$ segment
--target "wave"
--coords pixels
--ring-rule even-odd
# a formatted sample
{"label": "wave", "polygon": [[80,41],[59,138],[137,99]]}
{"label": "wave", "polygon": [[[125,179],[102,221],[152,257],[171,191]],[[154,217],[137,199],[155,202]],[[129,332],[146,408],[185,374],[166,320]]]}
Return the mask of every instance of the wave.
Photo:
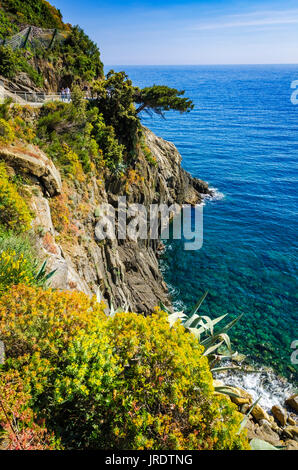
{"label": "wave", "polygon": [[205,200],[210,201],[218,201],[224,199],[225,197],[224,193],[220,192],[217,188],[211,187],[209,187],[209,188],[212,193],[213,194],[208,194],[204,195],[203,193],[202,197],[205,202]]}
{"label": "wave", "polygon": [[259,403],[261,407],[267,411],[271,411],[271,408],[275,405],[279,405],[284,406],[285,400],[295,393],[295,387],[284,378],[276,375],[272,370],[261,367],[257,369],[261,372],[255,372],[236,371],[216,374],[216,379],[222,380],[227,385],[239,387],[250,393],[254,400],[254,401],[260,398]]}

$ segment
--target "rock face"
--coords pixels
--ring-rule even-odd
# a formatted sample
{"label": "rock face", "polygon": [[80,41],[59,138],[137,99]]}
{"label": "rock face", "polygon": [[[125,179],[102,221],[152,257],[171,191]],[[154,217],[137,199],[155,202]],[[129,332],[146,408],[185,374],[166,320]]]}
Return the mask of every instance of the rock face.
{"label": "rock face", "polygon": [[6,161],[12,167],[28,173],[38,178],[41,182],[48,195],[53,196],[60,193],[62,187],[60,174],[50,159],[38,148],[32,145],[20,146],[16,145],[14,146],[9,146],[4,148],[0,148],[0,158]]}
{"label": "rock face", "polygon": [[12,98],[14,102],[24,103],[24,100],[19,96],[14,93],[17,92],[26,92],[30,93],[35,92],[43,92],[43,89],[36,87],[33,82],[25,72],[19,72],[14,78],[14,80],[8,79],[0,75],[0,83],[2,83],[5,90],[5,98]]}
{"label": "rock face", "polygon": [[[167,289],[159,269],[157,254],[160,244],[159,240],[130,241],[112,240],[101,245],[92,243],[90,253],[93,260],[84,274],[85,279],[98,281],[103,294],[107,300],[115,306],[123,306],[125,302],[134,311],[148,313],[161,302],[170,307]],[[140,178],[138,185],[132,184],[127,193],[127,203],[141,203],[148,208],[152,204],[196,204],[202,200],[201,194],[209,194],[208,184],[193,178],[181,168],[181,156],[174,145],[158,137],[147,129],[144,129],[146,143],[157,162],[156,166],[152,166],[146,159],[141,157],[137,167]],[[102,198],[116,207],[117,196],[123,194],[123,189],[118,180],[111,178],[102,193]],[[94,234],[89,231],[90,238],[94,238]],[[91,273],[90,265],[94,266]]]}
{"label": "rock face", "polygon": [[76,289],[90,295],[92,295],[87,283],[79,276],[70,258],[66,258],[60,245],[55,242],[55,230],[52,221],[50,208],[48,200],[41,194],[32,196],[32,208],[36,215],[34,222],[34,228],[41,231],[41,235],[38,239],[37,244],[42,258],[46,256],[47,262],[47,267],[49,271],[57,270],[52,279],[51,287],[66,290]]}
{"label": "rock face", "polygon": [[[202,194],[210,194],[207,183],[193,178],[181,168],[181,156],[174,145],[155,136],[151,131],[144,129],[146,143],[155,159],[157,164],[151,164],[141,152],[133,172],[137,177],[137,183],[133,178],[125,183],[118,176],[106,175],[100,183],[92,174],[84,187],[74,181],[61,183],[59,172],[42,151],[32,146],[13,145],[0,150],[0,158],[5,159],[8,165],[31,176],[32,184],[27,186],[31,193],[31,205],[36,217],[33,224],[37,235],[37,246],[42,257],[48,259],[47,266],[49,270],[57,270],[50,283],[54,288],[79,290],[91,295],[99,290],[106,303],[116,308],[126,305],[133,311],[148,314],[161,302],[170,308],[167,288],[159,269],[158,256],[163,244],[158,240],[110,240],[96,241],[95,229],[98,218],[98,208],[103,203],[110,203],[117,210],[118,196],[126,195],[128,204],[141,203],[148,209],[151,204],[194,204],[202,202]],[[59,227],[66,221],[66,229]]]}
{"label": "rock face", "polygon": [[271,429],[270,423],[265,420],[260,424],[255,424],[249,420],[246,426],[247,432],[247,433],[249,440],[254,439],[260,439],[274,446],[277,446],[281,444],[280,442],[280,438],[278,434]]}
{"label": "rock face", "polygon": [[288,426],[285,428],[285,432],[292,436],[294,438],[298,438],[298,426]]}
{"label": "rock face", "polygon": [[185,204],[183,203],[196,204],[201,200],[200,194],[210,194],[208,184],[200,180],[194,178],[181,167],[181,162],[182,158],[174,144],[166,141],[158,137],[148,129],[144,128],[146,143],[157,161],[157,167],[154,169],[144,167],[144,175],[146,183],[148,182],[152,190],[148,194],[148,203],[154,202],[172,204],[172,203]]}
{"label": "rock face", "polygon": [[286,405],[290,407],[292,409],[297,413],[298,413],[298,394],[295,394],[286,400]]}
{"label": "rock face", "polygon": [[298,448],[298,442],[297,442],[293,440],[288,440],[286,443],[286,450],[296,450],[297,452]]}

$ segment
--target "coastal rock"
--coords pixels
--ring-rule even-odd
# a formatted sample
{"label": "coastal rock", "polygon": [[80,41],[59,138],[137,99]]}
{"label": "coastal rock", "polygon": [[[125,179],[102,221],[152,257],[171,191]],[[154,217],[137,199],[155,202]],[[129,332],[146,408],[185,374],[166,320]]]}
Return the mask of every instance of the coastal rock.
{"label": "coastal rock", "polygon": [[259,439],[269,443],[274,446],[277,446],[282,445],[280,438],[278,434],[272,430],[270,423],[266,420],[264,420],[261,425],[253,423],[252,421],[247,421],[246,426],[248,439],[250,440],[255,439]]}
{"label": "coastal rock", "polygon": [[[116,308],[126,306],[131,310],[149,315],[160,302],[170,309],[168,290],[159,267],[158,257],[160,253],[160,240],[96,240],[95,230],[101,203],[110,203],[118,212],[118,195],[126,194],[128,203],[141,203],[148,209],[152,203],[174,204],[194,204],[202,202],[202,194],[211,194],[207,184],[193,178],[181,168],[181,157],[175,146],[157,137],[149,129],[144,129],[146,143],[157,163],[153,166],[141,152],[134,171],[139,175],[137,182],[133,182],[126,188],[121,180],[111,175],[106,175],[101,185],[92,175],[83,189],[80,185],[63,183],[63,189],[56,183],[56,195],[50,199],[45,198],[44,191],[36,191],[37,186],[45,187],[44,173],[35,160],[31,172],[35,174],[35,189],[32,198],[32,208],[36,215],[34,227],[38,235],[37,245],[43,257],[48,256],[48,270],[58,269],[51,279],[51,287],[63,289],[73,289],[94,295],[98,289],[107,305]],[[59,218],[61,212],[67,214],[67,235],[60,233]]]}
{"label": "coastal rock", "polygon": [[40,192],[38,196],[33,194],[31,198],[31,206],[36,216],[33,223],[33,226],[40,231],[44,231],[42,232],[45,233],[49,232],[53,236],[55,232],[51,216],[51,212],[48,200],[47,200]]}
{"label": "coastal rock", "polygon": [[272,407],[271,411],[273,415],[279,423],[283,426],[285,426],[287,422],[287,414],[286,410],[279,405],[276,405]]}
{"label": "coastal rock", "polygon": [[298,426],[287,426],[284,431],[290,435],[295,438],[298,438]]}
{"label": "coastal rock", "polygon": [[206,195],[211,193],[207,183],[201,180],[194,178],[181,167],[182,158],[174,144],[156,136],[153,132],[143,126],[146,143],[157,163],[156,167],[149,167],[145,161],[141,171],[145,179],[146,186],[151,188],[148,195],[148,188],[145,192],[145,202],[149,198],[158,203],[196,204],[202,201],[202,194]]}
{"label": "coastal rock", "polygon": [[4,159],[9,165],[13,167],[37,177],[41,182],[44,188],[50,196],[53,196],[61,193],[61,189],[62,187],[60,174],[51,160],[38,148],[32,145],[12,145],[4,148],[0,148],[0,158]]}
{"label": "coastal rock", "polygon": [[[247,414],[250,408],[250,405],[248,404],[243,404],[242,406],[241,404],[240,411],[243,414]],[[251,415],[248,416],[251,418]]]}
{"label": "coastal rock", "polygon": [[272,416],[269,416],[269,418],[273,418],[268,421],[264,419],[260,420],[258,423],[261,427],[264,424],[268,425],[269,424],[272,430],[278,434],[279,435],[283,434],[282,433],[282,429],[277,425]]}
{"label": "coastal rock", "polygon": [[256,404],[252,411],[252,415],[257,422],[264,420],[268,421],[270,424],[270,418],[267,412],[258,404]]}
{"label": "coastal rock", "polygon": [[285,444],[286,444],[286,450],[298,450],[298,442],[294,441],[296,440],[289,439],[291,440],[287,440]]}
{"label": "coastal rock", "polygon": [[78,290],[90,295],[91,292],[86,282],[78,274],[70,258],[65,258],[63,251],[60,245],[56,243],[54,226],[52,222],[51,213],[48,200],[41,195],[37,196],[33,195],[31,199],[32,208],[36,215],[33,226],[39,235],[36,242],[37,247],[40,253],[40,257],[47,259],[47,271],[56,271],[54,276],[51,279],[51,287],[60,289],[71,290],[73,289]]}
{"label": "coastal rock", "polygon": [[287,421],[289,425],[291,425],[295,426],[297,423],[295,419],[294,419],[290,416],[289,415]]}
{"label": "coastal rock", "polygon": [[298,412],[298,394],[295,394],[288,398],[285,403],[286,403],[286,405],[293,409],[297,414]]}
{"label": "coastal rock", "polygon": [[252,396],[249,393],[242,389],[237,387],[232,387],[232,391],[239,396],[235,397],[233,396],[230,398],[232,402],[239,406],[246,404],[252,404],[253,400]]}
{"label": "coastal rock", "polygon": [[280,440],[280,436],[273,430],[270,424],[266,421],[262,423],[262,425],[257,429],[256,433],[259,438],[275,446],[277,446],[281,444]]}

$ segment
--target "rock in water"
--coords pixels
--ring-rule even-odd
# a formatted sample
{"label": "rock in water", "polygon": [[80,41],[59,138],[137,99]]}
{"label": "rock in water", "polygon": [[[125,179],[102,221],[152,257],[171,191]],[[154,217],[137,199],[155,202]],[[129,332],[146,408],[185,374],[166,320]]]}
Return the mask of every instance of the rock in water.
{"label": "rock in water", "polygon": [[282,426],[285,426],[287,422],[287,411],[279,405],[274,405],[271,410],[273,415]]}
{"label": "rock in water", "polygon": [[298,413],[298,394],[294,394],[296,395],[293,395],[289,398],[287,399],[285,403],[297,413]]}
{"label": "rock in water", "polygon": [[258,404],[256,404],[252,411],[252,415],[257,422],[262,421],[260,420],[265,420],[269,422],[270,422],[270,418],[266,411]]}
{"label": "rock in water", "polygon": [[293,438],[297,438],[298,436],[298,426],[287,426],[285,429],[286,432],[290,434]]}
{"label": "rock in water", "polygon": [[232,400],[231,401],[237,405],[252,404],[253,400],[252,396],[249,393],[242,389],[237,387],[233,387],[232,390],[232,391],[239,396],[235,397],[233,396],[229,398]]}

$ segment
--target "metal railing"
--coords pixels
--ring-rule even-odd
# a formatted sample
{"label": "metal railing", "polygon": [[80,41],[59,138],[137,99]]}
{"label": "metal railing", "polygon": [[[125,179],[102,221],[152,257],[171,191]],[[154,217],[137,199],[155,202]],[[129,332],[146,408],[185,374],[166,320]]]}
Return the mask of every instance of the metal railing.
{"label": "metal railing", "polygon": [[52,93],[48,94],[44,93],[30,92],[14,91],[16,92],[10,92],[10,96],[14,95],[16,99],[18,97],[27,102],[36,103],[42,103],[50,101],[64,101],[66,102],[71,101],[71,94],[67,95],[62,93]]}
{"label": "metal railing", "polygon": [[[2,84],[0,80],[0,103],[4,101],[5,98],[12,98],[13,102],[21,105],[31,104],[29,105],[42,105],[49,102],[59,101],[69,103],[72,101],[72,94],[70,93],[68,94],[60,92],[54,93],[36,92],[14,91],[9,91],[4,89],[3,82]],[[86,95],[85,99],[89,101],[96,99],[95,97]]]}

